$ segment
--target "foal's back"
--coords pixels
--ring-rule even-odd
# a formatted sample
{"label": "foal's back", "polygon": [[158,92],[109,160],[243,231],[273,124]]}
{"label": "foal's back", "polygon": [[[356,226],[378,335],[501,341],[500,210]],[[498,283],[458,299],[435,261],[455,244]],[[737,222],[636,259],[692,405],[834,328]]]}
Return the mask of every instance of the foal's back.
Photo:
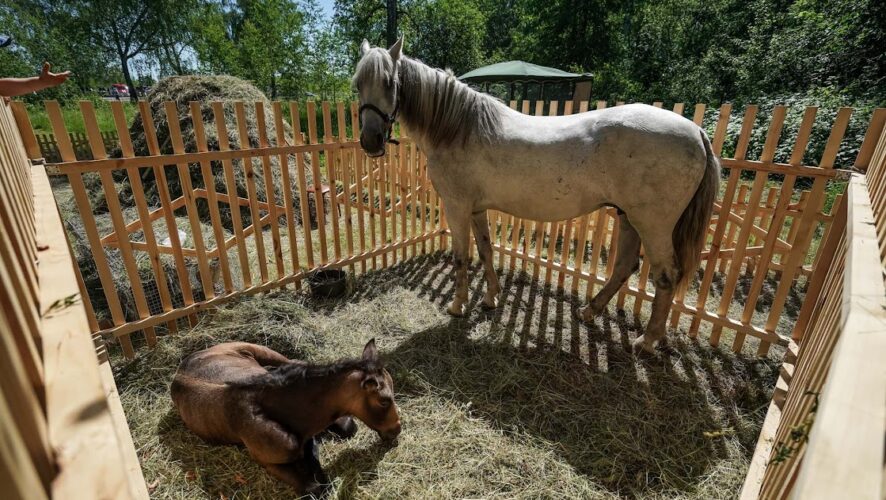
{"label": "foal's back", "polygon": [[265,366],[277,366],[290,362],[287,358],[265,347],[242,342],[232,342],[217,345],[190,355],[183,360],[171,386],[172,400],[186,426],[205,440],[216,442],[239,443],[239,425],[248,414],[253,403],[251,390],[238,383],[267,372]]}

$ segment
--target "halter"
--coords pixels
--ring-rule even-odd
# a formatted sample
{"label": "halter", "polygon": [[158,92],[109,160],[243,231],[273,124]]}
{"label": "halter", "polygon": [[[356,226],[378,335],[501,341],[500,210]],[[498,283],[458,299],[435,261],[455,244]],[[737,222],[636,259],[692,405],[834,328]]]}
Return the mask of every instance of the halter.
{"label": "halter", "polygon": [[368,103],[361,105],[358,112],[361,126],[362,128],[362,112],[365,110],[369,110],[375,112],[385,123],[386,127],[386,131],[384,139],[385,143],[389,143],[399,145],[399,141],[391,137],[393,125],[396,120],[399,109],[399,100],[398,98],[392,113],[388,114],[384,112],[374,105]]}

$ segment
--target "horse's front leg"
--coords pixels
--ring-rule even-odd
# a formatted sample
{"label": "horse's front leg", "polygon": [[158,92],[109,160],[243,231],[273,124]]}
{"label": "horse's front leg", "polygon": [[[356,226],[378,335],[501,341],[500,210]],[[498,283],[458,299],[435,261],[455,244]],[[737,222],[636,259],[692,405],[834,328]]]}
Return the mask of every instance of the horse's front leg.
{"label": "horse's front leg", "polygon": [[463,316],[468,298],[468,280],[467,276],[469,239],[471,222],[471,210],[459,210],[446,204],[447,214],[447,221],[450,228],[452,239],[453,264],[456,271],[456,277],[455,296],[448,310],[449,313],[455,316]]}
{"label": "horse's front leg", "polygon": [[498,306],[501,288],[494,268],[492,248],[489,226],[486,211],[475,212],[472,216],[473,229],[479,256],[484,267],[484,271],[487,284],[487,289],[482,303],[485,308],[493,309]]}

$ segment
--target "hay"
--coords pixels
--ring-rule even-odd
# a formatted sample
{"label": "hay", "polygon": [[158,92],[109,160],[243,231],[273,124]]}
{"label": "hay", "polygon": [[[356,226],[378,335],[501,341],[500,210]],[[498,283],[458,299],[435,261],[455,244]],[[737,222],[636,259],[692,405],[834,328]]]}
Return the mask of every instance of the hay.
{"label": "hay", "polygon": [[[453,291],[449,265],[438,257],[413,259],[386,271],[367,273],[356,282],[353,294],[343,301],[316,303],[301,293],[283,292],[248,298],[217,311],[189,332],[165,338],[130,364],[114,353],[117,383],[148,483],[155,498],[287,498],[293,493],[262,471],[241,447],[207,445],[186,430],[170,404],[168,386],[182,357],[194,351],[227,340],[244,340],[268,346],[288,356],[318,361],[357,354],[365,341],[375,336],[393,374],[404,427],[399,446],[388,450],[364,426],[353,440],[322,444],[320,458],[334,482],[334,498],[734,498],[740,489],[777,374],[778,354],[759,360],[674,335],[670,353],[657,360],[639,361],[630,354],[630,341],[642,332],[643,318],[610,314],[591,327],[575,324],[569,311],[576,301],[552,293],[523,275],[504,275],[503,307],[489,315],[476,307],[483,296],[482,273],[472,273],[471,317],[461,321],[443,313]],[[730,334],[724,332],[723,344],[728,347]]]}
{"label": "hay", "polygon": [[[185,152],[198,152],[190,111],[190,102],[199,102],[209,150],[219,150],[219,136],[212,107],[213,102],[223,102],[227,136],[231,148],[260,147],[258,124],[254,104],[262,101],[265,109],[265,122],[269,144],[276,147],[276,127],[271,103],[265,95],[248,81],[229,76],[171,76],[159,81],[147,96],[161,154],[173,154],[173,148],[166,117],[165,103],[171,101],[176,104]],[[142,117],[139,111],[135,116],[129,130],[135,154],[139,156],[150,155]],[[142,182],[149,205],[160,206],[160,201],[153,169],[141,169]],[[91,195],[93,205],[97,211],[107,210],[98,175],[86,175],[85,179]],[[276,202],[283,205],[283,190],[279,156],[271,156],[270,161]],[[118,192],[123,206],[134,206],[129,181],[124,171],[115,171],[115,180],[120,183]],[[297,165],[294,157],[290,155],[287,164],[292,182],[294,212],[299,222],[301,216],[297,184]],[[262,160],[251,159],[258,199],[267,201]],[[182,190],[177,168],[169,166],[164,170],[172,200],[182,195]],[[237,195],[244,198],[248,196],[246,177],[240,160],[234,160],[234,167]],[[227,193],[222,162],[211,162],[216,192]],[[234,106],[235,102],[244,102],[247,140],[241,140]],[[199,164],[189,164],[192,187],[206,188]],[[202,199],[198,199],[198,211],[202,220],[210,222],[208,204]],[[226,229],[233,230],[229,207],[222,203],[222,218]],[[306,167],[306,175],[309,185],[313,183],[310,154],[303,154]],[[292,129],[284,119],[284,135],[291,145]],[[249,225],[251,220],[249,209],[240,209],[244,224]],[[114,158],[122,156],[119,149],[111,153]]]}
{"label": "hay", "polygon": [[[91,249],[80,217],[66,217],[65,223],[74,253],[95,311],[99,320],[110,319],[110,312]],[[139,316],[129,277],[120,250],[106,247],[104,253],[126,321],[138,320]],[[159,289],[149,255],[145,252],[134,252],[135,262],[150,314],[159,314],[163,312]],[[165,277],[165,287],[169,292],[173,308],[184,307],[184,298],[174,259],[171,255],[161,254],[159,258]],[[185,258],[185,269],[195,302],[204,300],[202,281],[196,259]],[[186,235],[181,244],[186,247],[193,247],[193,238],[189,220],[185,217],[176,217],[177,229]],[[105,213],[94,217],[100,235],[110,234],[113,230],[113,224],[109,215]],[[157,242],[162,242],[170,235],[164,219],[157,219],[152,225]],[[214,234],[210,225],[201,223],[201,231],[206,247],[210,249],[216,246]],[[138,218],[136,208],[124,209],[124,219],[129,222]],[[140,231],[129,234],[132,241],[145,242],[144,233]],[[218,264],[216,259],[210,259],[210,271],[214,272]],[[235,277],[239,276],[239,264],[235,261],[230,263],[235,271]],[[213,283],[213,289],[218,293],[223,291],[222,283]],[[243,284],[238,282],[234,284],[239,287]],[[231,236],[225,232],[225,237]]]}

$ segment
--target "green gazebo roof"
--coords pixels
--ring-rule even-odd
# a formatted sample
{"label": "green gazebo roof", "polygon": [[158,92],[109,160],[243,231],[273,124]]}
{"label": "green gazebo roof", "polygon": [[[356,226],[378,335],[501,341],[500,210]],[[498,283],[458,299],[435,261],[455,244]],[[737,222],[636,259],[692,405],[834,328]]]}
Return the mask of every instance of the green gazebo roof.
{"label": "green gazebo roof", "polygon": [[478,68],[460,76],[458,79],[475,83],[494,82],[518,82],[523,81],[546,82],[565,82],[591,80],[594,74],[589,73],[571,73],[554,68],[546,67],[522,61],[508,61]]}

